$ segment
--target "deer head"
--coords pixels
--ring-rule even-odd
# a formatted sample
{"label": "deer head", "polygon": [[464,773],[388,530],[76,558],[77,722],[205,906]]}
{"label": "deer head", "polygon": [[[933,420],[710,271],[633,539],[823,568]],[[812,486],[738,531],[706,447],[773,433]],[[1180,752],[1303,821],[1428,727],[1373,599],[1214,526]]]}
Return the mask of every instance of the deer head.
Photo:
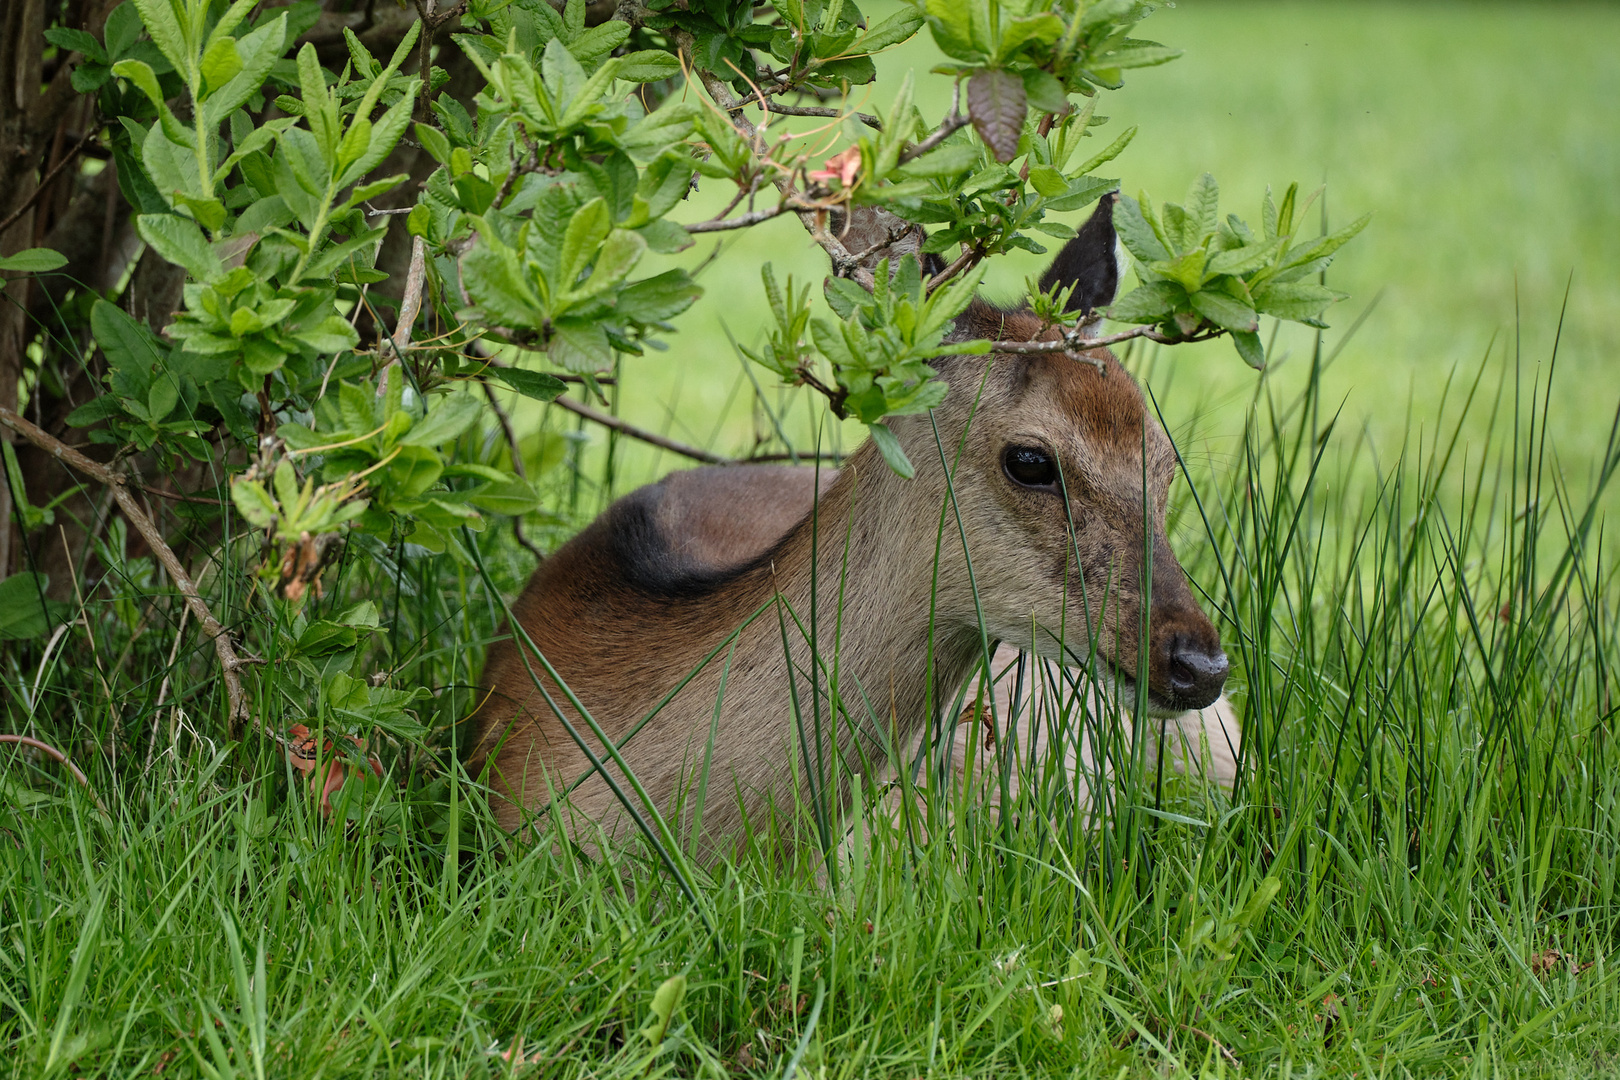
{"label": "deer head", "polygon": [[[1179,463],[1174,446],[1147,408],[1140,387],[1107,350],[1095,351],[948,358],[937,365],[951,392],[934,414],[947,459],[954,459],[950,483],[971,557],[976,603],[954,613],[976,631],[980,610],[989,635],[1070,665],[1096,657],[1099,677],[1111,673],[1127,704],[1145,671],[1149,709],[1159,716],[1207,706],[1219,696],[1229,668],[1216,631],[1197,604],[1164,535],[1168,493]],[[1046,272],[1042,287],[1071,287],[1069,312],[1086,312],[1111,302],[1119,282],[1109,196]],[[1058,340],[1061,334],[1024,307],[1006,311],[977,299],[958,320],[957,339]],[[932,460],[941,479],[939,446],[928,417],[912,417],[894,424],[913,461]]]}

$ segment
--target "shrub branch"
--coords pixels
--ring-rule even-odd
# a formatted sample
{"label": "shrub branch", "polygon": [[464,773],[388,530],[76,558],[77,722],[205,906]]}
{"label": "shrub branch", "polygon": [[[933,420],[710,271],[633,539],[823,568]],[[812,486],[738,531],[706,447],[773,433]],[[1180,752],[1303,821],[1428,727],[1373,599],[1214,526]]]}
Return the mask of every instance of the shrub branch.
{"label": "shrub branch", "polygon": [[0,406],[0,422],[40,449],[75,470],[109,487],[126,518],[132,523],[162,564],[182,594],[190,611],[213,641],[221,667],[229,704],[228,730],[232,738],[236,737],[243,721],[253,722],[254,728],[261,730],[251,715],[239,674],[245,663],[236,653],[228,631],[215,617],[201,596],[197,587],[154,523],[131,494],[126,477],[73,449],[10,409]]}

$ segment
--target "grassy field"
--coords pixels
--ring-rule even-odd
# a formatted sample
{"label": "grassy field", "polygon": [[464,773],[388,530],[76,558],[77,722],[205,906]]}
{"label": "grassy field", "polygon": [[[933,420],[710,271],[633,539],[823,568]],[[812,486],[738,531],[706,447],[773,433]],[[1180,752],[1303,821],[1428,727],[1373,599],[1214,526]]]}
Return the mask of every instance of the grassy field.
{"label": "grassy field", "polygon": [[[143,600],[152,564],[108,545],[109,581],[50,650],[4,652],[4,726],[64,745],[90,774],[84,789],[47,760],[7,753],[0,776],[0,1076],[412,1077],[1591,1076],[1620,1073],[1619,749],[1612,690],[1620,659],[1620,568],[1594,490],[1620,463],[1609,435],[1620,386],[1612,371],[1620,277],[1620,155],[1612,116],[1620,12],[1606,7],[1185,4],[1156,14],[1145,33],[1189,50],[1181,62],[1134,75],[1113,113],[1144,132],[1117,168],[1127,187],[1174,195],[1206,167],[1246,213],[1266,182],[1331,180],[1332,213],[1379,215],[1332,273],[1353,298],[1335,318],[1328,349],[1381,288],[1385,298],[1319,381],[1304,337],[1262,385],[1224,344],[1133,358],[1191,452],[1171,535],[1219,615],[1244,728],[1245,776],[1230,794],[1146,768],[1150,735],[1124,741],[1093,806],[1054,779],[1028,788],[1012,814],[992,810],[995,790],[964,790],[920,833],[861,809],[835,885],[770,853],[693,876],[695,903],[651,859],[610,866],[554,845],[506,846],[452,754],[381,746],[388,783],[347,785],[328,821],[272,745],[232,748],[194,733],[217,694],[205,642],[176,636],[177,606]],[[468,709],[483,648],[530,563],[509,535],[486,534],[487,578],[455,563],[354,546],[319,614],[363,595],[383,609],[376,665],[437,694],[419,707],[436,747]],[[632,420],[723,451],[746,448],[757,418],[721,322],[745,341],[757,331],[758,262],[820,274],[797,225],[739,237],[703,277],[710,291],[669,353],[628,362],[621,411]],[[606,478],[600,437],[577,482],[557,468],[558,534]],[[326,714],[264,679],[254,707],[271,727]],[[619,490],[677,464],[622,440],[609,486]],[[1571,271],[1570,307],[1550,398],[1545,388],[1559,309]],[[1065,737],[1119,735],[1069,702]],[[990,288],[1008,297],[1033,264],[998,267]],[[1494,334],[1499,342],[1470,405],[1463,404]],[[811,429],[810,404],[790,401],[789,422]]]}

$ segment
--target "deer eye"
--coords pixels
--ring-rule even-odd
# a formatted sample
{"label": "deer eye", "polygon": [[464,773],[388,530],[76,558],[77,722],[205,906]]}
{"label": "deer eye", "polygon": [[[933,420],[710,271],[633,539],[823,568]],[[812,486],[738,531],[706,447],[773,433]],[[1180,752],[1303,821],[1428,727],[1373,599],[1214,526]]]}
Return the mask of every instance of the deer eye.
{"label": "deer eye", "polygon": [[1019,485],[1032,488],[1056,490],[1059,479],[1057,464],[1053,457],[1043,449],[1026,446],[1008,446],[1003,455],[1004,469],[1009,478]]}

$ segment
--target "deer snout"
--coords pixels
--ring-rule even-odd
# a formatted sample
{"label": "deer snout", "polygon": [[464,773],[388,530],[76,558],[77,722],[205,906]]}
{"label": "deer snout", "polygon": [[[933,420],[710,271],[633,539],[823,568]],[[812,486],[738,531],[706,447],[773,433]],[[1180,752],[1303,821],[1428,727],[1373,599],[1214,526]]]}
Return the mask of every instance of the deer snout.
{"label": "deer snout", "polygon": [[1230,669],[1229,660],[1218,644],[1211,644],[1189,634],[1174,634],[1167,643],[1165,669],[1167,688],[1173,704],[1178,708],[1189,710],[1207,707],[1219,697]]}

